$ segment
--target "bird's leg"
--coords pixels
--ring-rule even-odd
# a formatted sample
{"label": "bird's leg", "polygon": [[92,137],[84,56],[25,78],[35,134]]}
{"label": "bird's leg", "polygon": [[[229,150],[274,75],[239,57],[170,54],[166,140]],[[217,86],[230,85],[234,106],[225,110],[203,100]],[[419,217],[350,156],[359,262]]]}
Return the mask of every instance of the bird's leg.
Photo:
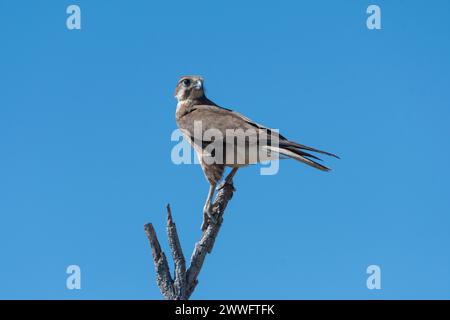
{"label": "bird's leg", "polygon": [[203,210],[203,221],[201,229],[204,230],[206,229],[209,223],[209,222],[216,223],[216,220],[212,213],[212,211],[211,204],[215,189],[216,185],[215,183],[211,184],[209,190],[208,194]]}
{"label": "bird's leg", "polygon": [[218,190],[222,189],[226,184],[234,185],[233,184],[233,178],[236,173],[238,169],[237,167],[234,167],[221,184],[219,185]]}

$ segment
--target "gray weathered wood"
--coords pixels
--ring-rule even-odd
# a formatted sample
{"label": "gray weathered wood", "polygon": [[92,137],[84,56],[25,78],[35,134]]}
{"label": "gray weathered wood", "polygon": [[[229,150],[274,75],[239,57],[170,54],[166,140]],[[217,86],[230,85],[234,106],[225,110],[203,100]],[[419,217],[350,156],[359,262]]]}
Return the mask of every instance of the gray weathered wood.
{"label": "gray weathered wood", "polygon": [[174,262],[175,275],[174,276],[174,288],[176,297],[182,300],[186,300],[186,267],[185,258],[181,246],[175,223],[173,221],[171,212],[170,205],[167,205],[167,230],[170,249],[171,250]]}
{"label": "gray weathered wood", "polygon": [[213,213],[216,218],[216,223],[209,223],[207,227],[202,233],[200,240],[196,244],[192,253],[189,268],[186,270],[186,264],[176,227],[173,221],[171,210],[169,204],[167,207],[167,233],[169,241],[169,246],[173,257],[175,273],[173,280],[165,255],[162,251],[154,229],[151,223],[145,225],[145,230],[152,249],[153,260],[155,267],[157,284],[163,296],[168,300],[185,300],[190,298],[198,283],[198,277],[203,266],[207,254],[212,252],[213,247],[223,222],[223,216],[228,203],[231,199],[235,190],[232,184],[226,183],[220,188],[212,208]]}
{"label": "gray weathered wood", "polygon": [[167,260],[165,255],[162,251],[155,231],[152,224],[150,223],[144,226],[148,238],[152,249],[152,254],[156,272],[156,280],[162,294],[167,300],[174,300],[175,298],[174,284],[171,276],[170,271]]}

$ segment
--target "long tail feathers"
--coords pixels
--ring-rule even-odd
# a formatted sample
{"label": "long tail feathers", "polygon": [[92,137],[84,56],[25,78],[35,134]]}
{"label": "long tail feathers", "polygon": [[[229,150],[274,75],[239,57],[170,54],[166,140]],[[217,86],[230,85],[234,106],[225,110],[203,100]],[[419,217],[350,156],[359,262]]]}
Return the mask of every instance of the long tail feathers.
{"label": "long tail feathers", "polygon": [[321,150],[306,146],[292,141],[286,140],[280,140],[279,142],[279,146],[282,148],[286,148],[292,150],[292,148],[300,149],[302,150],[306,150],[314,152],[323,154],[334,157],[338,159],[340,159],[337,155]]}
{"label": "long tail feathers", "polygon": [[314,155],[302,150],[306,150],[334,157],[340,159],[337,155],[324,151],[313,148],[290,141],[286,140],[281,140],[278,147],[274,146],[267,146],[268,149],[283,156],[297,160],[306,164],[313,167],[323,171],[330,171],[331,169],[327,167],[320,164],[312,159],[320,161],[323,160]]}

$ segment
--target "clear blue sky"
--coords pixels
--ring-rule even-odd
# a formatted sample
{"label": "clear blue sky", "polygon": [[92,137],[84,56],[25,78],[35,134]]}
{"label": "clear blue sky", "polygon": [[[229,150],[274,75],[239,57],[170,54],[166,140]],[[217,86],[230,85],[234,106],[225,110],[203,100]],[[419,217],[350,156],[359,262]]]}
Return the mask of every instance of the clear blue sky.
{"label": "clear blue sky", "polygon": [[[173,165],[170,156],[176,102],[172,94],[179,75],[203,74],[210,98],[220,105],[237,110],[256,121],[281,130],[288,138],[339,154],[343,160],[328,160],[332,173],[319,172],[294,161],[283,161],[277,176],[260,176],[258,166],[239,171],[235,179],[237,191],[227,210],[225,221],[212,255],[208,256],[193,299],[247,298],[288,299],[319,298],[450,298],[450,144],[450,3],[446,1],[244,1],[0,1],[0,298],[115,299],[160,299],[149,247],[142,225],[153,221],[165,250],[165,205],[170,201],[187,257],[200,235],[201,213],[208,186],[198,165]],[[373,2],[382,9],[382,30],[372,32],[366,28],[366,7]],[[66,266],[77,263],[82,269],[82,290],[66,290]],[[70,31],[66,28],[67,5],[78,4],[82,11],[82,30]],[[382,269],[382,291],[366,289],[366,268],[374,263]]]}

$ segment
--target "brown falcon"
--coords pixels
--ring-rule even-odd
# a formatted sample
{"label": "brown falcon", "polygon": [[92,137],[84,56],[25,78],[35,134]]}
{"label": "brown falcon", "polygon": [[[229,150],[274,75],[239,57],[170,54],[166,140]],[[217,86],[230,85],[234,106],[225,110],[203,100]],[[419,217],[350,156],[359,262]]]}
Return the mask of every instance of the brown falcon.
{"label": "brown falcon", "polygon": [[[210,221],[215,221],[211,208],[212,198],[218,182],[222,179],[225,167],[230,167],[231,171],[223,182],[231,184],[234,176],[239,167],[267,160],[274,159],[274,154],[286,158],[291,158],[323,171],[329,171],[330,169],[313,160],[322,160],[306,151],[324,154],[329,156],[338,157],[331,153],[306,146],[289,140],[274,131],[259,124],[234,111],[219,106],[207,98],[204,91],[204,83],[202,78],[197,76],[183,76],[176,85],[175,96],[178,101],[176,112],[176,121],[186,140],[193,146],[205,175],[210,185],[208,195],[203,209],[204,217],[202,229],[205,229]],[[244,135],[244,142],[239,144],[235,140]],[[214,133],[208,134],[208,130]],[[257,156],[251,156],[253,152]],[[230,136],[230,132],[235,134]],[[260,152],[261,148],[265,152]],[[209,147],[214,144],[213,148]]]}

